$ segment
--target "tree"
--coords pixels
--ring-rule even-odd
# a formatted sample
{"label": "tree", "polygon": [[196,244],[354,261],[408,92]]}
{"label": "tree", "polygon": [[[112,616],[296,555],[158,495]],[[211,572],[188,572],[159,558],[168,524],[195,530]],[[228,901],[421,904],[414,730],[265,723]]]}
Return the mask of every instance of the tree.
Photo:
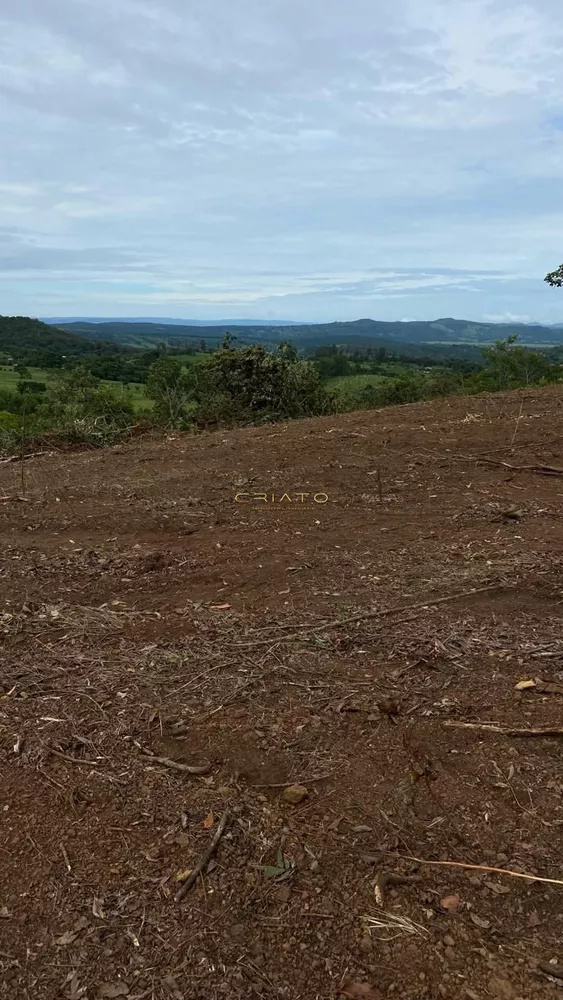
{"label": "tree", "polygon": [[166,426],[172,428],[182,427],[188,419],[188,407],[192,394],[192,381],[179,360],[172,357],[162,356],[150,366],[146,384],[146,394],[154,403],[154,412],[158,419]]}
{"label": "tree", "polygon": [[[117,398],[110,388],[101,384],[99,380],[83,367],[76,365],[57,374],[48,385],[47,390],[40,398],[37,419],[42,419],[44,430],[53,430],[74,441],[82,441],[101,446],[112,443],[120,437],[133,420],[134,413],[131,401],[125,397]],[[23,396],[31,402],[36,396]]]}
{"label": "tree", "polygon": [[563,263],[557,269],[547,274],[544,279],[548,284],[554,287],[563,287]]}
{"label": "tree", "polygon": [[517,343],[518,335],[511,335],[504,339],[496,341],[494,345],[481,349],[486,361],[486,368],[471,378],[471,382],[480,389],[502,390],[531,385],[546,384],[557,380],[560,375],[560,367],[549,362],[543,354],[528,349]]}
{"label": "tree", "polygon": [[229,343],[208,357],[191,366],[190,371],[197,408],[195,416],[198,423],[207,424],[225,421],[236,423],[248,423],[254,420],[272,420],[306,416],[327,411],[329,400],[323,389],[320,376],[314,363],[299,359],[295,350],[288,345],[282,345],[274,354],[258,345],[235,349]]}

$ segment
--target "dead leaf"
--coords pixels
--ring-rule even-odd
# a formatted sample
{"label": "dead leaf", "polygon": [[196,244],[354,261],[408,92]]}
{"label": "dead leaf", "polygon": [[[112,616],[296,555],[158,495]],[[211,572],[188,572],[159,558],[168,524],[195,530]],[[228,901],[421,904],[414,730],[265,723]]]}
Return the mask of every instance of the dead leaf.
{"label": "dead leaf", "polygon": [[368,983],[356,981],[350,981],[345,983],[341,990],[341,995],[350,998],[350,1000],[382,1000],[382,994]]}
{"label": "dead leaf", "polygon": [[210,812],[205,818],[203,822],[203,827],[208,830],[214,825],[215,819],[213,812]]}
{"label": "dead leaf", "polygon": [[458,910],[460,903],[460,899],[458,895],[454,894],[445,897],[441,900],[440,905],[442,909],[448,912],[454,912]]}
{"label": "dead leaf", "polygon": [[116,982],[112,983],[105,983],[100,986],[98,990],[98,996],[101,998],[115,998],[129,995],[130,989],[124,982]]}
{"label": "dead leaf", "polygon": [[105,914],[102,908],[103,899],[99,899],[94,897],[92,905],[92,912],[94,916],[101,919],[105,919]]}
{"label": "dead leaf", "polygon": [[8,920],[11,919],[11,914],[7,907],[3,905],[0,909],[0,919],[4,919]]}
{"label": "dead leaf", "polygon": [[65,982],[68,986],[66,993],[67,1000],[81,1000],[86,991],[86,987],[80,987],[77,972],[73,971],[69,973]]}
{"label": "dead leaf", "polygon": [[72,944],[76,939],[81,931],[67,930],[59,938],[55,939],[55,944],[60,946],[64,946]]}
{"label": "dead leaf", "polygon": [[193,869],[187,869],[176,874],[176,881],[180,883],[186,881],[192,873]]}
{"label": "dead leaf", "polygon": [[515,689],[519,691],[537,687],[535,680],[530,679],[528,680],[521,680],[515,685]]}
{"label": "dead leaf", "polygon": [[475,925],[483,929],[486,929],[490,927],[490,922],[484,918],[480,918],[479,916],[472,912],[470,912],[470,918]]}
{"label": "dead leaf", "polygon": [[484,885],[492,891],[498,894],[506,894],[510,892],[510,887],[504,884],[495,883],[491,881],[484,881]]}

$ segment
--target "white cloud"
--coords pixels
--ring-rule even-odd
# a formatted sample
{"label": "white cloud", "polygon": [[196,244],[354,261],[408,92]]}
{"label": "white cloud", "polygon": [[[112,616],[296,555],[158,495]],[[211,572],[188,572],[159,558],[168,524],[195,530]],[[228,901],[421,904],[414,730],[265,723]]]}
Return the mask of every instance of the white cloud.
{"label": "white cloud", "polygon": [[153,304],[161,314],[213,316],[218,303],[244,314],[331,319],[370,313],[376,316],[523,315],[554,321],[563,316],[563,297],[542,284],[543,274],[563,260],[562,217],[557,211],[563,150],[563,15],[557,0],[397,0],[326,0],[322,14],[298,0],[241,0],[237,3],[166,0],[6,0],[0,20],[0,122],[3,152],[0,176],[0,266],[4,311],[46,313],[55,300],[61,312],[131,314]]}

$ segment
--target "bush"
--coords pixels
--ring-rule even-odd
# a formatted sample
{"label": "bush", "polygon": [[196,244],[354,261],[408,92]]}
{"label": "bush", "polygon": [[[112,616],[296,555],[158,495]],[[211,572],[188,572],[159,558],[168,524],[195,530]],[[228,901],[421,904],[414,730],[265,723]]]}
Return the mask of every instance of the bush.
{"label": "bush", "polygon": [[166,427],[175,428],[181,428],[187,426],[192,393],[191,380],[180,361],[172,357],[162,356],[150,365],[146,385],[146,394],[154,403],[153,413],[157,420]]}
{"label": "bush", "polygon": [[134,410],[131,401],[126,398],[117,399],[109,388],[100,384],[98,380],[82,367],[76,367],[64,372],[52,381],[42,399],[36,418],[42,430],[55,431],[70,441],[101,446],[114,443],[134,421]]}
{"label": "bush", "polygon": [[313,362],[300,360],[291,345],[281,344],[276,353],[268,352],[262,345],[236,349],[227,344],[214,354],[191,367],[190,374],[196,406],[195,419],[200,425],[212,422],[249,423],[310,416],[330,411],[332,398],[324,391],[320,374]]}

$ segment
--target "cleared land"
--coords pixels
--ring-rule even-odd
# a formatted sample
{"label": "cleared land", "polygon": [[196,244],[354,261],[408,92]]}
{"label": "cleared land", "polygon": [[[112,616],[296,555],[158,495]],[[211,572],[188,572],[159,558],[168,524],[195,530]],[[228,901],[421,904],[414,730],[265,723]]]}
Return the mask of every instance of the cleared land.
{"label": "cleared land", "polygon": [[[17,463],[0,464],[1,590],[0,769],[1,773],[0,964],[6,997],[40,1000],[116,997],[185,1000],[264,997],[310,1000],[338,997],[519,998],[560,996],[562,983],[563,886],[524,878],[562,879],[563,774],[561,755],[563,652],[563,475],[545,467],[562,469],[563,399],[555,388],[442,401],[223,433],[146,438],[112,450],[38,456],[25,463],[25,501]],[[326,493],[329,502],[239,504],[234,495],[264,491]],[[197,868],[226,811],[224,832],[207,867]],[[508,869],[514,874],[420,863],[412,858]],[[309,792],[299,805],[285,802],[283,788],[297,782]],[[180,903],[173,898],[190,870],[196,880]],[[516,690],[517,682],[537,678],[556,686]],[[552,735],[518,735],[549,726]]]}

